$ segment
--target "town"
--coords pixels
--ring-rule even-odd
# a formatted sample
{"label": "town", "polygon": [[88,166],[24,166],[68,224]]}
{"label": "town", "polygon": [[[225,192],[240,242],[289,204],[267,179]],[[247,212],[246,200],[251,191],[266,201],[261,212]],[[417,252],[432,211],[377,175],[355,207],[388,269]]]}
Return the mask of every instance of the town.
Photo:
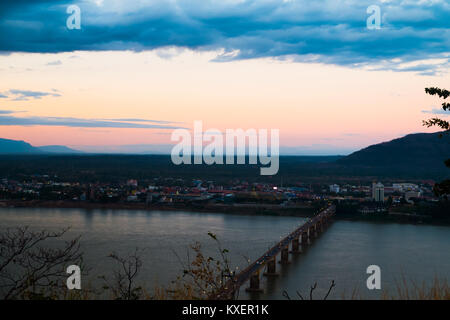
{"label": "town", "polygon": [[308,216],[312,214],[326,202],[335,202],[345,216],[381,216],[400,217],[423,221],[431,218],[433,211],[429,209],[441,202],[433,193],[433,181],[424,181],[419,183],[397,182],[387,184],[376,182],[356,185],[352,184],[299,183],[287,186],[258,182],[250,183],[236,178],[226,184],[219,184],[211,180],[171,178],[157,178],[141,182],[135,179],[129,179],[120,183],[84,183],[65,181],[59,181],[58,177],[46,175],[32,175],[20,181],[4,178],[0,180],[0,206],[38,206],[106,208],[174,209],[227,212],[245,214],[263,214]]}

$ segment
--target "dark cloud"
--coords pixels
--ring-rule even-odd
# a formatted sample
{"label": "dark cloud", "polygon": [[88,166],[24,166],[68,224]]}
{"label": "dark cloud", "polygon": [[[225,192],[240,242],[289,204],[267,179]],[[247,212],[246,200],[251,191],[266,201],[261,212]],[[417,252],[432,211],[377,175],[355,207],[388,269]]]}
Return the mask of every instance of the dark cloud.
{"label": "dark cloud", "polygon": [[[447,0],[423,1],[406,1],[396,0],[381,2],[373,0],[320,0],[316,1],[298,0],[248,0],[244,1],[210,0],[176,0],[128,1],[124,2],[104,0],[102,6],[97,6],[94,1],[71,1],[81,7],[81,30],[67,30],[66,25],[68,3],[60,1],[41,1],[21,0],[0,4],[0,11],[4,11],[0,26],[0,34],[9,36],[0,38],[0,52],[61,52],[79,50],[130,50],[139,51],[171,46],[188,48],[196,50],[224,50],[215,61],[269,57],[283,58],[294,55],[296,61],[317,62],[359,67],[363,65],[386,64],[394,71],[409,71],[432,75],[438,68],[448,68],[450,47],[450,5]],[[379,4],[383,18],[380,31],[366,29],[367,7],[374,4]],[[398,63],[422,60],[430,58],[441,58],[445,60],[441,65],[423,64],[424,70],[407,69],[395,67]]]}
{"label": "dark cloud", "polygon": [[[95,119],[88,119],[64,117],[28,117],[4,116],[0,115],[0,126],[34,126],[38,125],[43,126],[61,126],[68,127],[91,128],[139,128],[150,129],[154,128],[163,129],[178,129],[178,126],[146,123],[136,123],[117,121],[110,121]],[[146,120],[149,122],[159,122],[152,120]],[[169,121],[164,123],[170,123]]]}

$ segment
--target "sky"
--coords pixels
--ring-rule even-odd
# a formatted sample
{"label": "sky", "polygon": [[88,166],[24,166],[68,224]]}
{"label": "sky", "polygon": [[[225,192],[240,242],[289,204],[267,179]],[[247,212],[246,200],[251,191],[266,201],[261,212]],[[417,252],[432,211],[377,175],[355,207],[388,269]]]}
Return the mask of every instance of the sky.
{"label": "sky", "polygon": [[[177,128],[192,128],[194,120],[201,120],[205,129],[280,129],[281,154],[346,154],[364,147],[411,133],[435,131],[422,126],[422,120],[437,115],[443,117],[439,99],[425,94],[424,87],[449,87],[450,37],[450,3],[444,0],[396,1],[336,0],[332,1],[276,0],[214,0],[88,1],[17,0],[0,2],[0,137],[26,141],[34,145],[64,145],[87,151],[120,152],[167,152],[170,148],[170,134]],[[68,29],[67,22],[74,11],[66,12],[71,3],[80,8],[80,29]],[[368,28],[367,20],[374,12],[367,9],[374,4],[380,8],[380,28]]]}

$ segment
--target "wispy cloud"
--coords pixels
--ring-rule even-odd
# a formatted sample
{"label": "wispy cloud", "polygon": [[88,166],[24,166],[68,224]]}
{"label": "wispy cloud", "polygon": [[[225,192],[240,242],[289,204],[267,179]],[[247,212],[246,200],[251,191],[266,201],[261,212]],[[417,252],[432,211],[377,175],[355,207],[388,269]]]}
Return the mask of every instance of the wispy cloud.
{"label": "wispy cloud", "polygon": [[59,60],[55,60],[57,61],[52,61],[47,63],[46,65],[49,66],[55,66],[62,65],[62,62]]}
{"label": "wispy cloud", "polygon": [[[399,72],[413,72],[431,76],[439,69],[449,67],[450,37],[450,3],[446,0],[405,1],[401,0],[380,1],[374,0],[322,0],[318,1],[302,0],[238,0],[178,0],[126,1],[104,0],[100,7],[93,1],[71,1],[80,6],[82,17],[81,30],[69,30],[65,27],[67,16],[65,12],[67,5],[57,0],[36,1],[32,0],[0,2],[0,11],[3,15],[0,25],[0,33],[7,36],[0,39],[0,52],[65,52],[79,50],[132,50],[137,51],[171,47],[198,50],[215,50],[221,52],[215,60],[220,61],[266,57],[284,58],[293,56],[295,61],[327,63],[356,67],[368,65],[384,65],[391,70]],[[367,30],[366,25],[368,5],[379,4],[382,13],[381,30]],[[443,63],[438,65],[425,63],[418,67],[404,68],[398,66],[405,63],[437,58],[444,59]]]}
{"label": "wispy cloud", "polygon": [[12,89],[8,91],[3,93],[0,93],[0,98],[11,98],[11,100],[16,101],[27,101],[31,99],[40,99],[47,96],[58,97],[62,96],[61,95],[55,91],[49,92],[36,91]]}
{"label": "wispy cloud", "polygon": [[358,137],[362,135],[361,133],[344,133],[343,136],[350,137]]}
{"label": "wispy cloud", "polygon": [[433,114],[439,115],[443,115],[450,116],[450,112],[442,109],[437,108],[433,108],[430,110],[422,110],[422,113]]}
{"label": "wispy cloud", "polygon": [[152,120],[136,118],[118,118],[116,119],[97,119],[100,120],[112,121],[131,122],[148,122],[162,124],[172,124],[176,123],[180,124],[181,122],[166,121],[160,120]]}
{"label": "wispy cloud", "polygon": [[[110,121],[97,119],[69,118],[71,117],[39,117],[35,116],[29,117],[19,117],[8,115],[0,115],[0,126],[59,126],[68,127],[91,128],[136,128],[151,129],[155,128],[160,129],[176,129],[181,127],[174,125],[168,125],[172,122],[165,121],[147,120],[141,120],[146,121],[146,123],[138,123],[126,122],[115,120]],[[5,114],[10,114],[15,112],[11,112],[9,113],[2,113]],[[160,123],[166,123],[166,125]]]}
{"label": "wispy cloud", "polygon": [[20,111],[5,110],[0,110],[0,114],[12,114],[20,112]]}

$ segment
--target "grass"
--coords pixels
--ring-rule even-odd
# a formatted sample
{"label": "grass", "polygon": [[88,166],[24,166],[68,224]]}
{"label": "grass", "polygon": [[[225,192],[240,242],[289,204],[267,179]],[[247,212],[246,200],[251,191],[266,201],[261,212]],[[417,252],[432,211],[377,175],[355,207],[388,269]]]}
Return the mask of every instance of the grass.
{"label": "grass", "polygon": [[436,275],[430,286],[423,282],[419,285],[413,280],[407,281],[404,275],[401,280],[396,282],[395,294],[391,294],[387,289],[382,294],[381,299],[388,300],[450,300],[450,288],[448,284],[446,279],[439,279]]}

